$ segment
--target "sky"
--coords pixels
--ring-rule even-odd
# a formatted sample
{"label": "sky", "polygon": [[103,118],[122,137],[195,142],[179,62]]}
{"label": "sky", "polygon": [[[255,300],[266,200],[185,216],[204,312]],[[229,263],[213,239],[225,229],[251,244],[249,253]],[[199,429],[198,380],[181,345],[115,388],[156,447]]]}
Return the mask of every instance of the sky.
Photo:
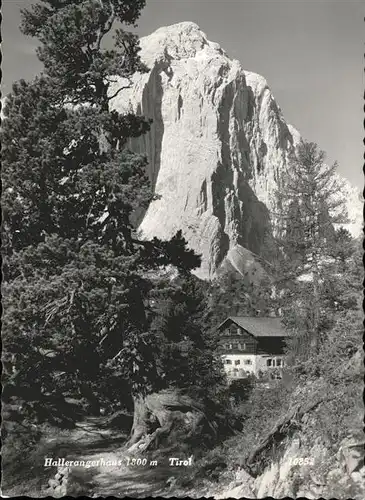
{"label": "sky", "polygon": [[[147,4],[142,13],[137,30],[141,36],[149,34],[159,27],[185,21],[195,21],[212,41],[217,41],[231,57],[239,60],[245,70],[259,73],[265,77],[287,121],[297,128],[305,139],[316,142],[327,154],[327,162],[338,161],[340,173],[346,177],[356,186],[363,188],[363,99],[363,61],[364,45],[363,30],[365,9],[363,0],[176,0],[147,0]],[[3,70],[2,95],[10,92],[12,82],[21,78],[30,79],[43,68],[35,55],[36,40],[24,37],[19,30],[20,8],[29,6],[35,0],[3,0],[2,13],[2,36]]]}

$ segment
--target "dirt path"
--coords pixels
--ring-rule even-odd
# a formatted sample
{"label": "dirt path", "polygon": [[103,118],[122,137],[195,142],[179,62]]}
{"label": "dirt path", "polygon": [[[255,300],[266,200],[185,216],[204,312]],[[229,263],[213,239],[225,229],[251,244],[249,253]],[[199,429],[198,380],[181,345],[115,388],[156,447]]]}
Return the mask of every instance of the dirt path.
{"label": "dirt path", "polygon": [[[171,467],[167,458],[157,460],[157,464],[151,456],[136,457],[128,453],[125,447],[127,436],[108,429],[101,429],[101,419],[95,418],[89,418],[83,422],[79,424],[69,437],[70,441],[69,449],[63,444],[56,458],[63,457],[67,460],[99,461],[99,466],[87,468],[82,466],[73,466],[70,472],[67,490],[67,495],[76,496],[84,495],[96,497],[102,496],[131,497],[136,498],[150,496],[174,496],[174,478],[186,472],[186,467]],[[132,458],[145,458],[147,463],[143,465],[131,464]],[[109,462],[119,463],[118,465],[101,465]]]}
{"label": "dirt path", "polygon": [[[39,498],[47,496],[58,496],[66,494],[76,498],[80,496],[97,497],[106,497],[110,496],[135,498],[156,497],[200,498],[207,497],[226,498],[226,494],[232,488],[225,488],[222,481],[217,482],[195,477],[193,481],[191,475],[199,465],[193,463],[192,467],[171,467],[167,458],[178,455],[165,453],[163,458],[145,454],[139,457],[134,456],[126,450],[127,433],[105,428],[105,418],[95,418],[89,417],[71,430],[64,430],[52,428],[45,429],[42,439],[24,460],[22,467],[15,471],[16,480],[6,485],[6,495],[11,497],[24,496]],[[64,477],[60,467],[45,466],[45,457],[54,460],[63,459],[67,461],[99,461],[99,465],[88,468],[81,466],[71,466]],[[132,465],[132,458],[146,458],[146,464]],[[54,484],[57,480],[63,492],[57,491],[58,486]],[[115,462],[117,465],[106,465],[105,462]],[[131,460],[128,467],[127,457]],[[181,459],[188,458],[181,455]]]}

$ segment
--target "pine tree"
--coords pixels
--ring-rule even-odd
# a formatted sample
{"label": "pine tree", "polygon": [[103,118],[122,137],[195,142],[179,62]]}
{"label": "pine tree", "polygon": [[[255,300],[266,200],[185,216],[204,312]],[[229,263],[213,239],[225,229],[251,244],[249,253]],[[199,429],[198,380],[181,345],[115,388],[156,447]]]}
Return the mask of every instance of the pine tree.
{"label": "pine tree", "polygon": [[218,358],[215,354],[217,343],[206,324],[206,317],[208,309],[207,285],[192,276],[182,277],[169,284],[161,283],[158,289],[154,289],[154,317],[150,329],[155,332],[156,339],[160,339],[161,353],[160,362],[164,370],[163,377],[167,386],[188,388],[191,394],[197,396],[199,400],[206,399],[217,390],[217,386],[223,384],[222,367]]}
{"label": "pine tree", "polygon": [[[149,295],[155,286],[148,276],[150,270],[173,264],[184,276],[200,264],[200,258],[187,248],[187,244],[179,232],[170,242],[138,240],[131,220],[135,212],[147,208],[154,195],[148,179],[146,158],[127,150],[129,137],[138,137],[149,129],[150,123],[142,117],[109,110],[109,102],[123,86],[128,86],[133,72],[146,70],[139,58],[138,39],[133,33],[115,28],[116,23],[134,26],[144,5],[145,0],[45,0],[22,12],[22,32],[40,40],[38,56],[44,65],[44,72],[32,82],[21,81],[15,84],[6,104],[2,128],[4,193],[3,197],[4,309],[4,356],[7,393],[29,400],[29,408],[51,396],[62,398],[67,394],[86,397],[98,413],[104,387],[115,387],[109,398],[118,398],[117,386],[133,395],[144,395],[159,387],[158,352],[150,327]],[[104,48],[105,37],[113,31],[115,40],[113,49]],[[119,78],[120,88],[113,94],[109,87]]]}
{"label": "pine tree", "polygon": [[296,156],[292,161],[277,196],[280,211],[276,215],[276,225],[277,241],[281,251],[278,282],[282,283],[282,288],[286,291],[282,297],[284,314],[287,323],[301,333],[296,339],[299,343],[298,349],[302,351],[318,350],[321,334],[330,327],[330,316],[323,302],[326,294],[326,289],[333,273],[334,260],[333,255],[335,241],[341,233],[336,233],[335,225],[346,222],[345,200],[341,194],[341,184],[336,174],[336,164],[329,166],[325,164],[325,153],[318,149],[316,144],[302,141],[298,147]]}
{"label": "pine tree", "polygon": [[228,273],[220,276],[211,283],[208,288],[207,293],[209,297],[207,309],[208,313],[206,319],[207,328],[214,329],[229,316],[267,316],[272,314],[275,303],[272,298],[272,285],[271,280],[268,274],[266,279],[262,279],[257,282],[252,282],[232,273]]}

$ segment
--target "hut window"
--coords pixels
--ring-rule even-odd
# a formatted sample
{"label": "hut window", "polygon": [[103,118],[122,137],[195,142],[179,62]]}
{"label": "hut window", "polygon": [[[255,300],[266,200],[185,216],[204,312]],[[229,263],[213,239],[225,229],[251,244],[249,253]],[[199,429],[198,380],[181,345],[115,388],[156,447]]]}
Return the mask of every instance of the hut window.
{"label": "hut window", "polygon": [[270,367],[272,366],[272,359],[268,358],[270,359],[267,359],[266,364],[269,368]]}
{"label": "hut window", "polygon": [[240,365],[240,360],[235,360],[235,365]]}

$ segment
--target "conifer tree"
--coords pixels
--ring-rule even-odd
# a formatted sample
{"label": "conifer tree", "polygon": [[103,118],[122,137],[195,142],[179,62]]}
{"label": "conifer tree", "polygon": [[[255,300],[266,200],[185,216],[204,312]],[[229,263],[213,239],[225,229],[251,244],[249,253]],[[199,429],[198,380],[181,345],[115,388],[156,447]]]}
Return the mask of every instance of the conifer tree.
{"label": "conifer tree", "polygon": [[[200,263],[200,258],[190,251],[180,232],[170,241],[140,241],[131,220],[136,211],[147,208],[154,195],[148,179],[146,158],[127,150],[128,139],[145,133],[151,124],[143,117],[111,111],[109,105],[111,99],[124,87],[129,85],[132,73],[146,70],[139,58],[138,38],[124,28],[135,25],[146,0],[44,0],[22,11],[22,32],[39,40],[38,56],[44,65],[44,72],[32,82],[16,82],[7,100],[2,127],[3,161],[3,246],[5,279],[4,286],[4,361],[7,392],[29,400],[29,405],[45,401],[47,397],[85,396],[98,413],[104,387],[127,387],[130,394],[143,395],[160,387],[157,363],[159,354],[150,327],[149,295],[154,286],[148,276],[149,270],[172,264],[185,276]],[[105,37],[113,32],[115,41],[112,49],[105,48]],[[111,84],[120,82],[117,90],[111,92]]]}
{"label": "conifer tree", "polygon": [[257,282],[251,281],[233,273],[228,273],[220,276],[212,282],[208,288],[207,292],[209,296],[207,312],[208,310],[207,324],[214,328],[229,316],[269,316],[273,312],[271,307],[275,305],[272,300],[272,286],[269,274]]}
{"label": "conifer tree", "polygon": [[[218,386],[223,384],[223,379],[220,361],[214,354],[217,347],[217,340],[210,330],[205,320],[208,312],[207,284],[201,282],[193,276],[182,277],[167,285],[162,283],[153,292],[155,307],[151,330],[155,332],[156,339],[160,340],[161,350],[160,364],[165,367],[164,376],[167,384],[176,387],[189,388],[190,392],[198,396],[199,400],[206,399],[218,390]],[[216,329],[217,322],[213,325]]]}
{"label": "conifer tree", "polygon": [[277,266],[278,280],[285,292],[282,296],[284,316],[289,324],[300,333],[295,341],[299,341],[301,350],[318,350],[321,333],[328,329],[330,316],[324,305],[324,299],[330,278],[333,274],[333,252],[335,243],[341,233],[336,233],[335,225],[345,223],[347,219],[344,199],[341,193],[341,184],[336,173],[337,164],[331,166],[325,165],[325,155],[316,144],[302,141],[298,146],[296,156],[292,161],[277,195],[280,210],[276,217],[277,242],[281,251]]}

